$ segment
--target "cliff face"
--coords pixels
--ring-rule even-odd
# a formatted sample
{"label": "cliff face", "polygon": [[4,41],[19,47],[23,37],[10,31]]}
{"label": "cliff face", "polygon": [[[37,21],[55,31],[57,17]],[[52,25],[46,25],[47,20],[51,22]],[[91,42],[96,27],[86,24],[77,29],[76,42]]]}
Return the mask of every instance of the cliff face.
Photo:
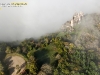
{"label": "cliff face", "polygon": [[72,19],[64,23],[64,25],[62,25],[61,30],[64,31],[69,31],[69,32],[73,31],[73,27],[78,24],[80,24],[78,23],[82,20],[83,16],[84,16],[82,12],[78,12],[80,13],[75,13],[72,18]]}
{"label": "cliff face", "polygon": [[79,25],[83,26],[84,24],[85,27],[89,26],[96,25],[100,24],[100,14],[95,13],[91,14],[84,14],[81,12],[77,13],[75,13],[72,18],[72,19],[64,23],[60,29],[62,30],[60,31],[72,31],[75,25]]}
{"label": "cliff face", "polygon": [[94,49],[100,48],[99,44],[100,45],[99,37],[100,39],[100,14],[95,13],[93,14],[86,14],[83,16],[82,16],[80,20],[76,20],[79,19],[77,15],[77,18],[75,19],[73,19],[73,28],[71,25],[71,21],[67,21],[64,25],[62,25],[61,29],[63,32],[74,33],[76,34],[74,35],[72,40],[74,41],[75,45],[79,47],[79,46],[82,47],[86,48],[87,49],[92,49],[96,48]]}
{"label": "cliff face", "polygon": [[99,26],[98,26],[100,22],[100,15],[98,14],[88,14],[90,15],[86,14],[83,18],[79,25],[80,25],[79,29],[75,29],[78,30],[79,30],[79,34],[78,34],[76,39],[75,40],[75,44],[78,46],[82,46],[86,48],[87,49],[96,49],[100,47],[99,45],[100,43],[99,39],[100,37],[100,31],[98,29]]}

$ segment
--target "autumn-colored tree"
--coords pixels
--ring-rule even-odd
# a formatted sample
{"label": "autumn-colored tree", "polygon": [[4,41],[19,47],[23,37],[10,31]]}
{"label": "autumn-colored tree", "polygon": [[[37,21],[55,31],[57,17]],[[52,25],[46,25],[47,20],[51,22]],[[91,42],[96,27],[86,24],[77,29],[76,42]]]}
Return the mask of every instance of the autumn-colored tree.
{"label": "autumn-colored tree", "polygon": [[21,51],[20,47],[17,47],[16,52],[18,53],[22,52]]}
{"label": "autumn-colored tree", "polygon": [[11,49],[8,45],[6,48],[6,52],[5,50],[6,53],[11,53]]}
{"label": "autumn-colored tree", "polygon": [[3,70],[4,72],[4,68],[0,60],[0,75],[4,75],[4,74]]}
{"label": "autumn-colored tree", "polygon": [[48,64],[43,64],[41,68],[41,71],[47,74],[48,75],[52,75],[52,67]]}

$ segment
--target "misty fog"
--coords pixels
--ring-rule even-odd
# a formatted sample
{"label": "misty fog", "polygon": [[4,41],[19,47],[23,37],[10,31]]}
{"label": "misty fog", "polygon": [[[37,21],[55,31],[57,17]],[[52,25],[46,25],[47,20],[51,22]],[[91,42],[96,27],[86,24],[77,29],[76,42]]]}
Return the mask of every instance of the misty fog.
{"label": "misty fog", "polygon": [[61,26],[63,24],[68,20],[70,20],[75,12],[79,12],[80,11],[84,12],[84,14],[96,13],[100,13],[100,0],[27,0],[10,0],[8,1],[0,1],[0,3],[4,3],[17,2],[27,2],[27,4],[26,6],[18,7],[2,7],[0,6],[2,9],[0,11],[0,41],[9,41],[22,40],[26,38],[32,38],[30,37],[37,38],[45,34],[54,32],[58,30]]}

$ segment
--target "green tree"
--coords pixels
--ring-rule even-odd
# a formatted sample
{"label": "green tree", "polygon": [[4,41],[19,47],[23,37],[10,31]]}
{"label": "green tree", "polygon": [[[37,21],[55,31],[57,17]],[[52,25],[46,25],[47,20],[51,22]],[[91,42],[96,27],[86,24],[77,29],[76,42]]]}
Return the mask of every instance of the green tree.
{"label": "green tree", "polygon": [[37,74],[37,70],[38,70],[36,62],[34,57],[32,55],[31,57],[30,55],[29,60],[27,63],[27,67],[32,75],[36,75]]}

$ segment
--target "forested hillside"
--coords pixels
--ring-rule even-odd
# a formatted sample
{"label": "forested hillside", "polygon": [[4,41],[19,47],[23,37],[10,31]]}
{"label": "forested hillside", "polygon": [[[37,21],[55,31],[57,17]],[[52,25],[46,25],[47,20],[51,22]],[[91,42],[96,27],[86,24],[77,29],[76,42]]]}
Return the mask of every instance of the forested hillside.
{"label": "forested hillside", "polygon": [[7,57],[9,55],[13,57],[15,55],[22,56],[25,61],[25,67],[23,71],[21,72],[20,73],[21,68],[17,68],[21,66],[17,65],[15,66],[17,69],[16,75],[54,75],[100,75],[100,26],[99,21],[100,23],[100,18],[98,14],[92,14],[90,15],[85,15],[82,21],[78,24],[76,24],[71,32],[65,31],[60,31],[53,33],[49,34],[46,36],[42,36],[42,37],[38,39],[30,38],[31,39],[26,39],[23,41],[19,43],[18,41],[16,42],[1,42],[0,45],[0,75],[8,75],[10,70],[9,70],[8,66],[9,67],[5,61],[5,60]]}

